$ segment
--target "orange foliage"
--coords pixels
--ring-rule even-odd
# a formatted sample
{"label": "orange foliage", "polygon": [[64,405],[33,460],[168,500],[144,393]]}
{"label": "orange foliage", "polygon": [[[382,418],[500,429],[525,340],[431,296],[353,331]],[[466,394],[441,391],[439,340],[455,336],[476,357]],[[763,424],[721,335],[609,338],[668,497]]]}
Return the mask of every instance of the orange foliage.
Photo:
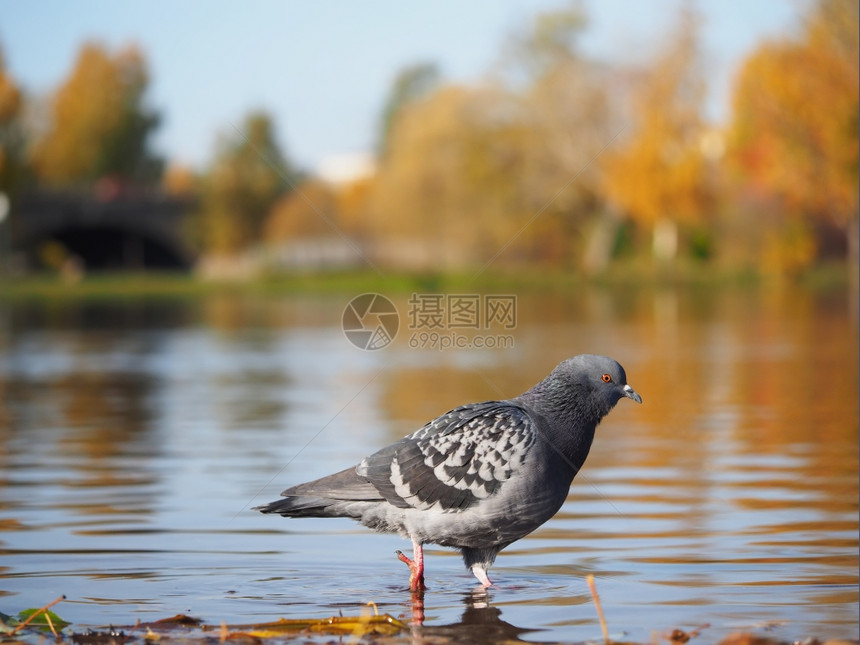
{"label": "orange foliage", "polygon": [[[614,256],[641,244],[638,228],[652,231],[654,255],[671,260],[679,250],[707,259],[716,246],[723,262],[782,274],[804,269],[828,252],[838,257],[856,236],[858,201],[858,7],[856,0],[817,0],[797,35],[762,44],[743,64],[736,79],[730,127],[723,133],[705,120],[706,73],[700,53],[697,17],[689,8],[682,12],[677,30],[643,67],[606,64],[587,58],[576,45],[588,24],[578,5],[538,16],[508,48],[509,67],[490,80],[470,85],[442,85],[432,64],[407,68],[394,82],[384,112],[377,174],[342,185],[299,179],[278,147],[273,117],[264,113],[249,114],[239,135],[223,138],[208,172],[198,181],[189,169],[171,167],[161,185],[172,195],[201,194],[197,233],[207,251],[224,255],[240,254],[263,241],[270,244],[343,235],[362,244],[381,265],[439,270],[473,269],[492,263],[603,271]],[[141,105],[148,78],[142,54],[132,47],[113,55],[96,44],[83,46],[71,74],[54,97],[48,132],[32,146],[37,177],[45,184],[97,184],[100,178],[134,178],[154,162],[146,151],[146,137],[157,121]],[[5,128],[19,117],[21,94],[4,72],[0,57],[0,186],[4,186],[9,149]]]}
{"label": "orange foliage", "polygon": [[185,197],[194,195],[198,188],[198,180],[193,170],[187,166],[175,164],[170,164],[166,170],[162,179],[162,185],[165,192],[169,195],[181,197]]}
{"label": "orange foliage", "polygon": [[[801,37],[765,43],[750,56],[741,69],[735,86],[733,120],[730,131],[730,161],[740,189],[770,210],[781,212],[787,234],[774,236],[769,263],[774,268],[800,268],[812,262],[815,256],[814,231],[823,227],[835,227],[848,233],[850,221],[856,220],[858,205],[858,25],[858,4],[852,0],[821,0],[808,18]],[[798,255],[798,243],[805,249]]]}
{"label": "orange foliage", "polygon": [[679,33],[644,71],[634,86],[629,131],[619,143],[608,150],[602,163],[605,173],[605,195],[609,202],[641,224],[655,230],[655,235],[669,227],[671,232],[678,223],[697,223],[704,219],[711,205],[711,197],[707,171],[708,162],[702,142],[708,134],[703,115],[705,83],[698,61],[698,35],[694,15],[683,13]]}
{"label": "orange foliage", "polygon": [[346,235],[364,237],[368,231],[368,222],[370,215],[370,206],[375,184],[375,176],[370,176],[352,181],[343,186],[338,190],[336,195],[337,203],[336,210],[339,217],[339,226]]}

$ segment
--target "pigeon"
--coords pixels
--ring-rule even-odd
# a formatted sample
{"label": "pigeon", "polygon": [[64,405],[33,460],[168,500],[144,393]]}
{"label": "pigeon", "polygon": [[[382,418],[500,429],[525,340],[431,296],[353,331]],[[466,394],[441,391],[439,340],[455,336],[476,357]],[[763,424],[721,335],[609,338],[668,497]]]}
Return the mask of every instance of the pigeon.
{"label": "pigeon", "polygon": [[588,455],[597,425],[623,397],[641,403],[643,398],[627,383],[624,367],[609,357],[586,354],[564,360],[543,380],[516,398],[462,405],[434,419],[415,432],[363,459],[358,465],[322,478],[283,490],[282,498],[253,510],[290,517],[348,517],[375,531],[397,533],[412,540],[413,559],[397,551],[398,558],[410,567],[410,590],[424,591],[424,545],[429,543],[459,549],[465,564],[485,589],[493,584],[487,574],[499,551],[538,528],[556,514],[566,499],[571,483]]}

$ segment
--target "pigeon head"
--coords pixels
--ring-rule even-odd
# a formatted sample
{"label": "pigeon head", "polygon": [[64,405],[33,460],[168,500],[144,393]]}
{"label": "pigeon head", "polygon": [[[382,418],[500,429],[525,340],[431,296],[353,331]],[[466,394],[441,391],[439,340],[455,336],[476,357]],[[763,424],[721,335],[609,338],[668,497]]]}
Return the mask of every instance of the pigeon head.
{"label": "pigeon head", "polygon": [[596,424],[623,398],[628,398],[642,404],[642,398],[627,382],[625,370],[616,360],[603,356],[586,354],[572,357],[560,363],[546,378],[520,397],[541,412],[552,416],[572,418]]}
{"label": "pigeon head", "polygon": [[629,398],[641,404],[642,400],[641,396],[628,384],[625,370],[618,362],[608,357],[586,354],[573,357],[562,362],[553,372],[561,382],[569,382],[590,390],[593,397],[605,402],[610,409],[622,398]]}

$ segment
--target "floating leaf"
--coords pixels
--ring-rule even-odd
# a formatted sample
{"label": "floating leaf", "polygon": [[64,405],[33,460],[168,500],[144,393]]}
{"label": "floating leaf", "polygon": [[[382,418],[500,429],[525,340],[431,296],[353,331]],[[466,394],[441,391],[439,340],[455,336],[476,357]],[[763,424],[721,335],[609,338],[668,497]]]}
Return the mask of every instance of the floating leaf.
{"label": "floating leaf", "polygon": [[17,616],[18,622],[26,622],[32,615],[37,614],[28,622],[29,626],[50,630],[52,625],[55,630],[61,630],[71,624],[60,617],[52,611],[38,608],[32,608],[21,611]]}
{"label": "floating leaf", "polygon": [[304,631],[338,634],[349,634],[360,636],[371,634],[380,635],[394,635],[407,628],[406,624],[388,614],[350,617],[346,616],[341,616],[318,619],[286,619],[282,618],[277,621],[250,625],[227,626],[231,632],[239,632],[245,635],[257,638],[269,638],[282,636],[286,633]]}
{"label": "floating leaf", "polygon": [[201,624],[203,620],[183,614],[177,614],[171,617],[156,620],[152,625],[167,625],[190,626],[196,626]]}

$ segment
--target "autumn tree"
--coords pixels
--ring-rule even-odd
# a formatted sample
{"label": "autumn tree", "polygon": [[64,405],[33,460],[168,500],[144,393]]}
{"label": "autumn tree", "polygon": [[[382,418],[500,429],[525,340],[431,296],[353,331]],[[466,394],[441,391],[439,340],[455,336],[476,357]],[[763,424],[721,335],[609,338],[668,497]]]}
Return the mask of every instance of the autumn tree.
{"label": "autumn tree", "polygon": [[19,121],[22,99],[20,90],[6,71],[2,51],[0,51],[0,192],[8,192],[13,189],[21,172],[23,161],[23,137]]}
{"label": "autumn tree", "polygon": [[288,192],[279,198],[272,207],[264,225],[263,234],[264,241],[271,244],[297,240],[304,238],[315,238],[337,235],[332,226],[337,226],[337,202],[335,193],[329,185],[319,179],[312,179],[304,182],[293,191]]}
{"label": "autumn tree", "polygon": [[529,22],[512,34],[504,45],[498,73],[507,78],[510,83],[528,85],[540,79],[550,77],[566,64],[583,59],[579,46],[579,41],[586,30],[588,23],[587,16],[578,2],[560,9],[539,13]]}
{"label": "autumn tree", "polygon": [[76,185],[89,184],[103,177],[110,176],[129,181],[149,183],[156,180],[161,173],[161,163],[149,149],[149,137],[158,123],[158,116],[144,105],[144,95],[149,81],[145,61],[140,49],[130,46],[112,55],[99,44],[89,43],[83,46],[71,73],[53,98],[48,129],[35,148],[35,165],[41,179],[51,185]]}
{"label": "autumn tree", "polygon": [[[773,273],[789,273],[802,269],[829,252],[844,255],[846,245],[852,252],[855,270],[857,264],[858,156],[858,3],[854,0],[819,0],[812,8],[797,36],[765,42],[742,65],[734,88],[732,121],[729,133],[729,160],[735,172],[736,186],[746,200],[738,205],[752,221],[757,220],[764,268]],[[830,231],[841,231],[843,244],[834,249]]]}
{"label": "autumn tree", "polygon": [[338,216],[337,225],[344,235],[358,242],[368,241],[370,234],[370,212],[372,207],[377,175],[373,172],[365,176],[356,178],[338,187],[336,191],[336,209]]}
{"label": "autumn tree", "polygon": [[644,67],[632,72],[628,126],[620,140],[608,150],[603,158],[605,193],[609,202],[652,234],[652,251],[657,260],[668,261],[675,259],[679,246],[679,228],[700,225],[711,210],[713,197],[709,182],[707,148],[702,145],[708,131],[703,115],[706,87],[699,48],[698,19],[688,6],[682,10],[676,32]]}
{"label": "autumn tree", "polygon": [[[529,134],[524,142],[524,171],[519,180],[523,186],[524,198],[532,215],[541,213],[525,230],[516,242],[532,260],[543,260],[555,265],[586,269],[609,262],[618,220],[601,205],[600,163],[595,163],[623,126],[609,95],[607,79],[613,78],[606,67],[583,53],[580,42],[588,24],[587,16],[577,2],[566,7],[540,14],[508,43],[508,76],[521,97],[524,130]],[[594,244],[601,237],[608,239],[605,245]]]}
{"label": "autumn tree", "polygon": [[394,260],[447,268],[479,267],[490,262],[575,266],[583,227],[595,210],[595,178],[582,172],[611,138],[604,93],[598,71],[577,49],[582,20],[577,9],[542,15],[533,26],[514,36],[505,66],[510,71],[473,86],[448,85],[404,107],[394,125],[376,183],[375,231],[389,240],[385,249],[400,256]]}
{"label": "autumn tree", "polygon": [[375,186],[373,230],[382,248],[390,261],[446,269],[463,268],[478,264],[481,257],[494,254],[513,234],[511,214],[523,211],[516,178],[521,161],[519,119],[510,119],[509,110],[518,110],[514,98],[498,87],[488,86],[477,88],[446,86],[432,95],[405,108],[392,132],[387,154],[381,165]]}
{"label": "autumn tree", "polygon": [[217,255],[232,255],[258,242],[263,234],[263,227],[271,209],[280,196],[289,191],[297,180],[295,173],[282,152],[277,140],[274,124],[270,116],[263,112],[253,112],[246,117],[241,127],[225,136],[219,142],[215,160],[204,182],[200,223],[203,245],[208,251]]}

